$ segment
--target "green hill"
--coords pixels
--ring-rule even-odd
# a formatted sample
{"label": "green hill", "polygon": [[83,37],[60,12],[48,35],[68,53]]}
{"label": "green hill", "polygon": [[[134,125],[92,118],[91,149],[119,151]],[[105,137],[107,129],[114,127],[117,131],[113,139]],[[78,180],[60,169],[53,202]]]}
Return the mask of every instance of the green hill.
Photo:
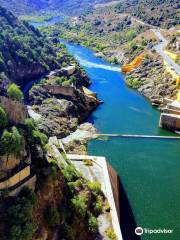
{"label": "green hill", "polygon": [[0,8],[0,70],[0,84],[6,85],[9,80],[22,84],[22,81],[28,80],[38,76],[58,66],[56,52],[50,43],[49,40],[33,27],[24,22],[19,21],[15,16],[8,11],[1,7]]}

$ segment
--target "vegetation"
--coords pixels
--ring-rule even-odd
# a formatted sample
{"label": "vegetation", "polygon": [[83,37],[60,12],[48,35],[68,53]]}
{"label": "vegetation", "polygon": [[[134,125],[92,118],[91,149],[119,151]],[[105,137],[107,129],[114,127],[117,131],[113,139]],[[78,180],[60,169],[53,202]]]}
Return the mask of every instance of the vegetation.
{"label": "vegetation", "polygon": [[19,87],[15,84],[13,84],[15,83],[11,84],[8,86],[7,92],[8,98],[9,96],[12,100],[21,101],[22,101],[24,97],[22,92]]}
{"label": "vegetation", "polygon": [[93,233],[97,233],[98,229],[98,225],[97,218],[95,217],[91,214],[88,220],[88,227],[89,231]]}
{"label": "vegetation", "polygon": [[95,181],[93,182],[88,182],[88,186],[91,191],[95,194],[101,194],[102,193],[101,188],[101,184],[99,182]]}
{"label": "vegetation", "polygon": [[53,13],[55,10],[56,14],[59,9],[60,13],[69,14],[67,15],[76,14],[82,12],[87,11],[93,8],[94,3],[100,3],[103,1],[101,0],[90,0],[92,1],[86,0],[82,0],[84,1],[78,0],[68,0],[64,1],[50,0],[52,1],[42,0],[35,1],[29,0],[21,0],[14,2],[16,1],[8,0],[0,0],[0,5],[1,5],[17,14],[23,15],[30,14],[34,14],[38,15],[39,12],[42,12],[41,16],[44,12],[45,10],[46,12],[51,10]]}
{"label": "vegetation", "polygon": [[80,174],[75,168],[72,164],[68,164],[63,171],[63,173],[68,182],[71,182],[76,180],[81,176]]}
{"label": "vegetation", "polygon": [[45,218],[47,222],[49,227],[54,227],[58,225],[60,221],[60,216],[58,211],[57,208],[51,206],[49,207],[48,207],[45,213]]}
{"label": "vegetation", "polygon": [[13,154],[18,157],[19,156],[21,151],[23,147],[23,137],[15,126],[9,131],[5,129],[1,137],[0,142],[0,151],[1,155],[7,154],[7,161],[10,154]]}
{"label": "vegetation", "polygon": [[42,147],[46,147],[44,146],[46,145],[48,141],[48,137],[43,133],[39,131],[36,123],[33,119],[29,118],[25,120],[25,126],[27,127],[27,131],[30,144],[38,144],[42,146]]}
{"label": "vegetation", "polygon": [[[59,66],[58,59],[57,60],[58,49],[55,50],[52,43],[43,35],[36,29],[32,26],[31,26],[26,22],[22,22],[4,8],[0,7],[0,19],[1,23],[0,28],[0,83],[3,83],[3,81],[9,79],[17,82],[23,85],[24,79],[35,77],[40,73],[44,73],[49,70]],[[29,70],[31,70],[31,74],[29,76]]]}
{"label": "vegetation", "polygon": [[44,146],[45,146],[45,145],[48,141],[48,137],[43,133],[38,130],[33,130],[32,133],[33,138],[36,143],[41,145]]}
{"label": "vegetation", "polygon": [[106,234],[108,238],[108,240],[117,240],[117,237],[112,228],[108,228],[106,231]]}
{"label": "vegetation", "polygon": [[126,80],[126,84],[130,87],[134,89],[138,89],[140,86],[140,80],[130,77],[127,77]]}
{"label": "vegetation", "polygon": [[179,2],[176,0],[165,0],[167,1],[161,0],[155,0],[151,1],[143,0],[126,0],[119,3],[115,8],[115,12],[120,13],[127,12],[133,16],[134,16],[149,24],[162,27],[169,28],[173,26],[177,25],[180,23],[179,14]]}
{"label": "vegetation", "polygon": [[36,197],[35,193],[31,190],[25,187],[20,193],[18,197],[17,197],[12,205],[8,207],[6,221],[9,227],[9,233],[7,237],[9,237],[6,239],[13,240],[31,240],[33,236],[34,232],[34,228],[32,222],[32,216],[33,206],[35,205],[36,201]]}
{"label": "vegetation", "polygon": [[84,218],[85,218],[87,211],[87,201],[85,197],[86,196],[78,195],[80,196],[75,196],[71,201],[72,207],[75,212],[79,217]]}
{"label": "vegetation", "polygon": [[8,123],[8,118],[6,113],[4,109],[0,106],[0,129],[2,129],[6,127]]}

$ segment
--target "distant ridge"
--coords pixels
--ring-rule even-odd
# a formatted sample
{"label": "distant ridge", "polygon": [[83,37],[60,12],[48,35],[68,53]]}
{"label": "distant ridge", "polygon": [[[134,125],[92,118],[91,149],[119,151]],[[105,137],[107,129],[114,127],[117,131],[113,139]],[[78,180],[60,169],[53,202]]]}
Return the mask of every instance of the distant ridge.
{"label": "distant ridge", "polygon": [[48,10],[49,11],[58,11],[62,12],[66,14],[70,14],[80,12],[86,10],[90,10],[95,4],[111,2],[112,0],[61,0],[0,0],[0,5],[6,8],[16,14],[20,15],[31,14],[40,11]]}

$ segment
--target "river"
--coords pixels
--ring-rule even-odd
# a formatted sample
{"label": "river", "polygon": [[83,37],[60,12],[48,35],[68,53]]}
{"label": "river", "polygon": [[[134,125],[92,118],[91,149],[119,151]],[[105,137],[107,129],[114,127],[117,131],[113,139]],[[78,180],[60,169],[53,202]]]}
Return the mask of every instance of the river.
{"label": "river", "polygon": [[[121,224],[124,240],[133,240],[138,239],[134,234],[134,230],[135,226],[152,229],[169,229],[173,230],[173,234],[143,234],[140,240],[180,240],[180,163],[179,159],[180,153],[180,140],[176,140],[116,138],[111,138],[107,141],[102,141],[94,140],[89,143],[88,150],[89,154],[105,156],[118,173],[121,181]],[[98,97],[105,102],[101,105],[92,114],[88,120],[92,122],[101,133],[143,134],[154,135],[173,135],[173,134],[158,127],[160,112],[153,108],[149,102],[141,95],[136,91],[129,88],[125,85],[123,74],[119,72],[119,67],[110,64],[94,55],[93,51],[79,45],[66,43],[69,52],[76,58],[86,71],[92,82],[90,89],[98,93]],[[51,25],[52,23],[46,22],[45,24]],[[38,22],[36,26],[40,26]]]}
{"label": "river", "polygon": [[55,16],[53,17],[49,20],[40,22],[30,21],[29,20],[29,24],[34,26],[35,27],[47,27],[57,23],[63,22],[64,21],[64,17],[62,16]]}
{"label": "river", "polygon": [[[180,240],[180,170],[180,163],[179,159],[180,153],[180,140],[136,139],[111,138],[107,141],[90,141],[88,148],[89,154],[105,156],[118,173],[120,177],[128,201],[132,210],[133,216],[128,216],[130,212],[124,212],[122,221],[126,222],[123,230],[126,240],[134,240],[133,235],[129,236],[126,232],[134,231],[129,224],[128,217],[134,217],[135,223],[144,228],[157,229],[161,228],[174,229],[173,234],[159,234],[153,235],[145,234],[140,238],[143,240],[163,240],[167,239],[176,240]],[[93,112],[89,120],[95,125],[99,132],[104,133],[140,134],[159,135],[173,135],[169,132],[158,128],[158,123],[160,114],[145,98],[136,91],[129,88],[125,85],[123,74],[119,72],[119,67],[111,65],[105,61],[95,56],[92,51],[84,47],[78,45],[66,43],[69,52],[74,55],[79,62],[85,69],[92,82],[90,89],[98,93],[98,97],[105,102],[97,110]],[[121,207],[128,210],[125,203]]]}

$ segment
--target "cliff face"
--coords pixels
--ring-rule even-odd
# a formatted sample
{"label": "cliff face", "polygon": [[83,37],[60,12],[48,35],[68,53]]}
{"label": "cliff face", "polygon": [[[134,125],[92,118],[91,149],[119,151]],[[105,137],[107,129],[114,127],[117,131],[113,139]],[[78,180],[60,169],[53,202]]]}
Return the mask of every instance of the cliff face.
{"label": "cliff face", "polygon": [[[93,240],[94,236],[89,233],[87,228],[83,222],[75,221],[77,220],[72,216],[70,221],[69,216],[74,213],[67,206],[69,199],[68,191],[68,187],[63,174],[60,172],[55,176],[49,176],[38,186],[39,190],[37,192],[37,202],[33,212],[34,225],[36,226],[36,232],[33,239],[35,240],[44,239],[42,240],[63,239],[66,237],[69,239],[88,240]],[[59,221],[57,225],[58,226],[50,227],[46,217],[46,212],[51,208],[56,209],[60,212]]]}
{"label": "cliff face", "polygon": [[2,96],[0,96],[0,106],[3,106],[8,116],[8,119],[11,124],[23,124],[25,120],[28,116],[28,112],[26,106],[23,104],[17,101],[14,101],[6,97]]}

